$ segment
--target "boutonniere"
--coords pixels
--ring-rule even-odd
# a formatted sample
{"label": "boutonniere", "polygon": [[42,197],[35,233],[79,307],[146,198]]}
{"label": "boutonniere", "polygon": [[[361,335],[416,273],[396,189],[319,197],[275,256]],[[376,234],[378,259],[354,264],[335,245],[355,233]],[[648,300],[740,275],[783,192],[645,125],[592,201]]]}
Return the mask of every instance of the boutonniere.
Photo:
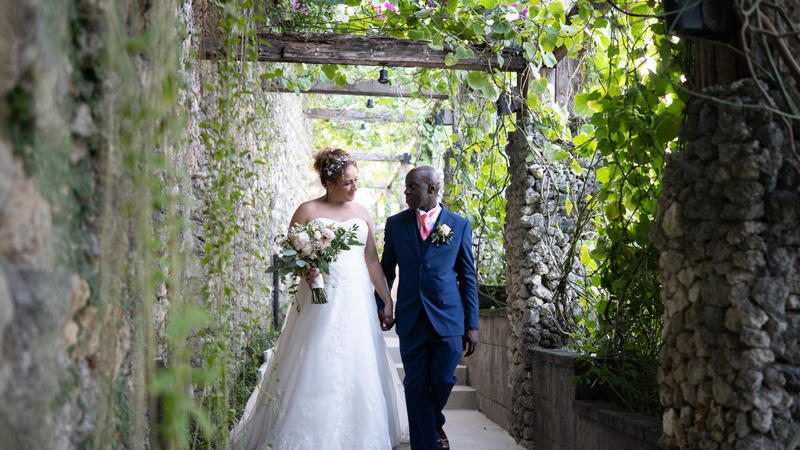
{"label": "boutonniere", "polygon": [[431,240],[432,243],[436,244],[437,248],[441,244],[449,244],[452,239],[452,231],[448,225],[437,224],[436,230],[432,233]]}

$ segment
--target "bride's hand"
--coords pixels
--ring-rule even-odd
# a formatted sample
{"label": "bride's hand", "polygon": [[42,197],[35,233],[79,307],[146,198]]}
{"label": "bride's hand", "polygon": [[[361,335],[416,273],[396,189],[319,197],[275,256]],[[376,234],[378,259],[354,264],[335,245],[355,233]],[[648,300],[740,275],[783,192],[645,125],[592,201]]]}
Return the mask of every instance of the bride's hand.
{"label": "bride's hand", "polygon": [[321,275],[318,269],[314,268],[307,268],[303,273],[304,278],[309,287],[313,287],[312,286],[314,282],[317,277],[321,276]]}
{"label": "bride's hand", "polygon": [[382,331],[387,331],[391,329],[394,325],[395,321],[393,315],[393,304],[386,304],[383,310],[379,310],[379,318]]}

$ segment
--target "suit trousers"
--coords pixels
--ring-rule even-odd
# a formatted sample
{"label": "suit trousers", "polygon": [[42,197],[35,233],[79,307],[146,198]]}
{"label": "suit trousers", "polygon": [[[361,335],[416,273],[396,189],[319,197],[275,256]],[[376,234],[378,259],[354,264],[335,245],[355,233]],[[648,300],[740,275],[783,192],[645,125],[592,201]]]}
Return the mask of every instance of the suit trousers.
{"label": "suit trousers", "polygon": [[443,426],[445,422],[443,411],[457,378],[454,373],[461,356],[463,345],[463,336],[454,336],[442,337],[434,329],[422,304],[419,315],[410,334],[400,338],[400,351],[405,372],[404,387],[409,419],[410,437],[412,450],[438,450],[436,429]]}

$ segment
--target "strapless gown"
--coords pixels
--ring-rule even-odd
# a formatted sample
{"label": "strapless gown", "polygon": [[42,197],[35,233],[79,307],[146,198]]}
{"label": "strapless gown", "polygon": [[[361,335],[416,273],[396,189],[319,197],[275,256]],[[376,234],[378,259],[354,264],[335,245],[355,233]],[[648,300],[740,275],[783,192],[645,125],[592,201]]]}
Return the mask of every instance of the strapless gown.
{"label": "strapless gown", "polygon": [[[364,258],[364,246],[355,246],[342,253],[330,267],[330,275],[325,277],[325,287],[328,297],[328,304],[312,304],[310,290],[304,282],[300,283],[296,299],[300,308],[290,305],[282,332],[276,344],[265,375],[247,403],[243,417],[231,433],[232,448],[238,450],[391,450],[401,439],[406,440],[408,423],[402,386],[380,330],[372,286]],[[348,228],[358,224],[357,237],[364,244],[368,236],[367,225],[361,218],[339,222],[322,218],[315,221]]]}

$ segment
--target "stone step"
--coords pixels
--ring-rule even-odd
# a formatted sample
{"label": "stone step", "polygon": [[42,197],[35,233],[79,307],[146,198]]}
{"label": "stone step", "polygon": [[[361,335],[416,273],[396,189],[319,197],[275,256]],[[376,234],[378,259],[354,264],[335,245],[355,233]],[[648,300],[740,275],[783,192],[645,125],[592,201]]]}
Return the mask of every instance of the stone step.
{"label": "stone step", "polygon": [[477,395],[475,390],[468,386],[455,385],[453,389],[444,410],[477,410]]}
{"label": "stone step", "polygon": [[[458,365],[455,371],[455,375],[458,379],[457,381],[457,385],[468,385],[468,371],[467,366],[463,365]],[[394,363],[401,381],[404,379],[405,373],[402,363]]]}

